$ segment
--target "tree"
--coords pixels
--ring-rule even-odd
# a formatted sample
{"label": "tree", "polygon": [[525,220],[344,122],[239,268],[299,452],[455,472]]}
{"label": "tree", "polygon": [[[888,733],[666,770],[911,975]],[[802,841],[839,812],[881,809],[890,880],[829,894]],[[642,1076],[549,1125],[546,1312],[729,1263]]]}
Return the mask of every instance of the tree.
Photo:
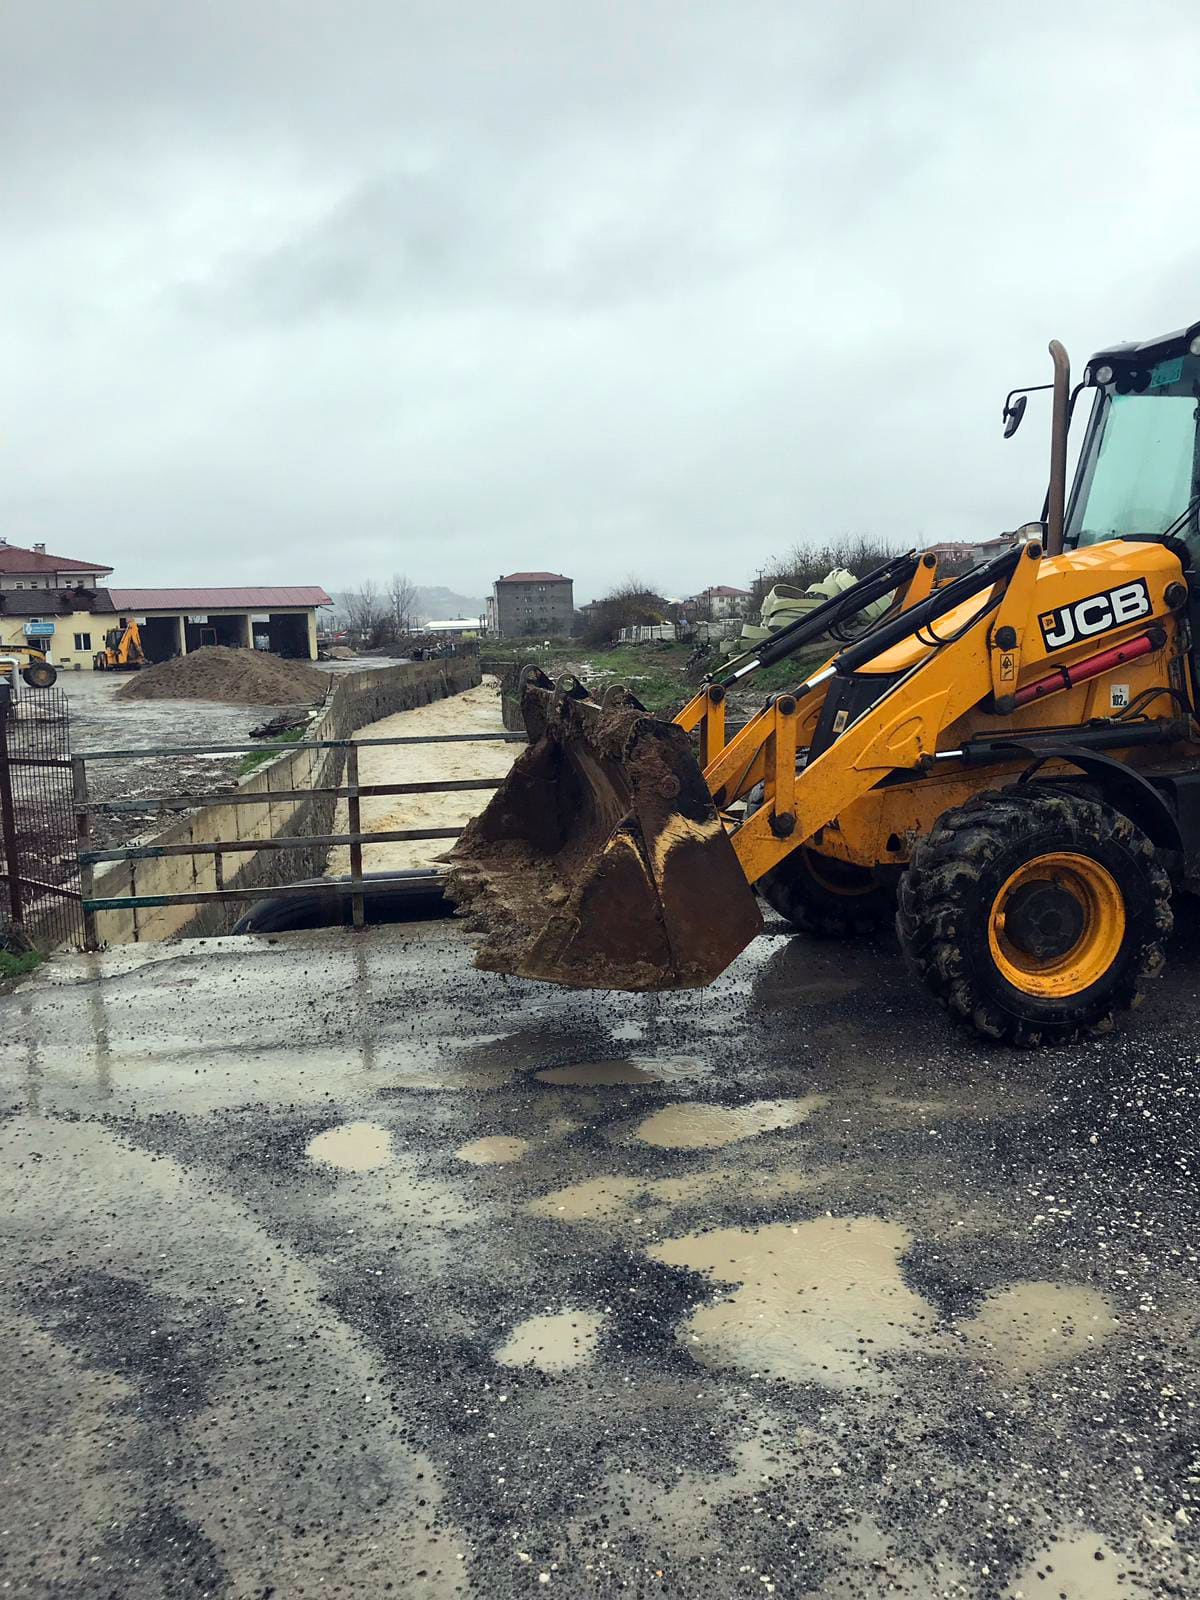
{"label": "tree", "polygon": [[405,574],[394,573],[389,583],[387,593],[389,619],[394,639],[401,638],[413,632],[416,622],[417,590]]}
{"label": "tree", "polygon": [[587,644],[611,643],[622,628],[640,625],[658,625],[667,620],[667,602],[638,578],[631,576],[590,609],[583,637]]}
{"label": "tree", "polygon": [[759,607],[765,594],[777,584],[785,584],[803,591],[826,576],[833,568],[844,568],[860,578],[907,548],[869,535],[846,535],[822,546],[795,543],[788,552],[765,563],[753,586],[754,604]]}
{"label": "tree", "polygon": [[361,583],[357,590],[347,592],[345,596],[345,607],[350,629],[360,643],[370,647],[380,643],[383,626],[388,619],[387,606],[374,581],[368,579]]}

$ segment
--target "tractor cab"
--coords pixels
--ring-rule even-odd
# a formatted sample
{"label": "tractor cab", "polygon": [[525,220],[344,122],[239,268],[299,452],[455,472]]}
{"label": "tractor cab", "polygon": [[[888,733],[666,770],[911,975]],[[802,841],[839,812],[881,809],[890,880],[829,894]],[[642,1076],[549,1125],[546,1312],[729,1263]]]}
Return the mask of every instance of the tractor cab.
{"label": "tractor cab", "polygon": [[1200,326],[1141,343],[1116,346],[1093,355],[1084,374],[1084,385],[1096,390],[1066,517],[1065,546],[1072,549],[1130,535],[1173,536],[1187,544],[1195,566],[1200,567]]}

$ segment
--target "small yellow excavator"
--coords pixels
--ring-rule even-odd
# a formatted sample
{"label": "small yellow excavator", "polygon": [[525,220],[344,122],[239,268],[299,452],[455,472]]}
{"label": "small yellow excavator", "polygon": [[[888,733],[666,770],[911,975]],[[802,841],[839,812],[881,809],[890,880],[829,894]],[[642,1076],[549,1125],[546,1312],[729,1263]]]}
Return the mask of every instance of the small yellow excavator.
{"label": "small yellow excavator", "polygon": [[[703,985],[722,972],[761,928],[756,892],[800,931],[851,938],[893,916],[907,964],[956,1018],[987,1036],[1026,1046],[1105,1030],[1161,970],[1173,889],[1200,888],[1200,731],[1197,724],[1200,525],[1200,323],[1168,336],[1097,352],[1074,392],[1065,350],[1053,342],[1052,464],[1043,513],[966,574],[939,584],[934,553],[914,551],[885,565],[721,670],[670,723],[647,714],[628,691],[611,687],[597,705],[578,682],[531,675],[522,700],[531,745],[449,855],[448,892],[483,932],[479,966],[571,986],[648,990]],[[829,636],[840,646],[831,657],[733,732],[726,727],[726,694],[757,671]],[[1070,414],[1084,390],[1093,400],[1069,501],[1066,465]],[[1003,408],[1006,438],[1019,426],[1030,390],[1013,390]],[[886,612],[856,632],[865,608],[887,595]]]}
{"label": "small yellow excavator", "polygon": [[108,630],[105,635],[105,649],[94,654],[93,663],[95,669],[116,671],[137,670],[148,664],[142,646],[139,627],[136,620],[129,620],[120,627]]}

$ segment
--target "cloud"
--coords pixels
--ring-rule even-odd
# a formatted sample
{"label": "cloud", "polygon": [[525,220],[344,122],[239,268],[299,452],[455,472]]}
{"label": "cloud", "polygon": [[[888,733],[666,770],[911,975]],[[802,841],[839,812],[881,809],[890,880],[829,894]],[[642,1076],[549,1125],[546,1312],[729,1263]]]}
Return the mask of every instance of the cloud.
{"label": "cloud", "polygon": [[311,581],[337,588],[402,567],[417,581],[478,593],[502,569],[547,566],[574,572],[583,599],[633,568],[672,593],[746,578],[777,549],[855,528],[898,539],[986,535],[1035,515],[1045,482],[1046,419],[1034,410],[1016,441],[1000,443],[998,405],[1010,385],[1045,379],[1047,338],[1064,337],[1080,365],[1091,347],[1192,320],[1195,241],[1185,205],[1200,117],[1191,82],[1192,12],[1178,3],[984,7],[866,0],[822,10],[779,3],[405,3],[112,4],[90,10],[59,0],[11,0],[0,16],[0,199],[6,219],[0,298],[6,381],[0,392],[0,527],[7,537],[105,557],[125,583]]}

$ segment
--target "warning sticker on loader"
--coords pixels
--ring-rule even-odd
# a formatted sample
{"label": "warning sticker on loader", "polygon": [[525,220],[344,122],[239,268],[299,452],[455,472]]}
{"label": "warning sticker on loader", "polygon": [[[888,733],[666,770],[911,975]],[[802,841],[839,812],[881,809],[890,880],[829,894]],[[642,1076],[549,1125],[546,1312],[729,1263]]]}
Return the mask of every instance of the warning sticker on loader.
{"label": "warning sticker on loader", "polygon": [[1126,684],[1114,684],[1110,684],[1110,709],[1115,711],[1126,709],[1130,702],[1130,686]]}

